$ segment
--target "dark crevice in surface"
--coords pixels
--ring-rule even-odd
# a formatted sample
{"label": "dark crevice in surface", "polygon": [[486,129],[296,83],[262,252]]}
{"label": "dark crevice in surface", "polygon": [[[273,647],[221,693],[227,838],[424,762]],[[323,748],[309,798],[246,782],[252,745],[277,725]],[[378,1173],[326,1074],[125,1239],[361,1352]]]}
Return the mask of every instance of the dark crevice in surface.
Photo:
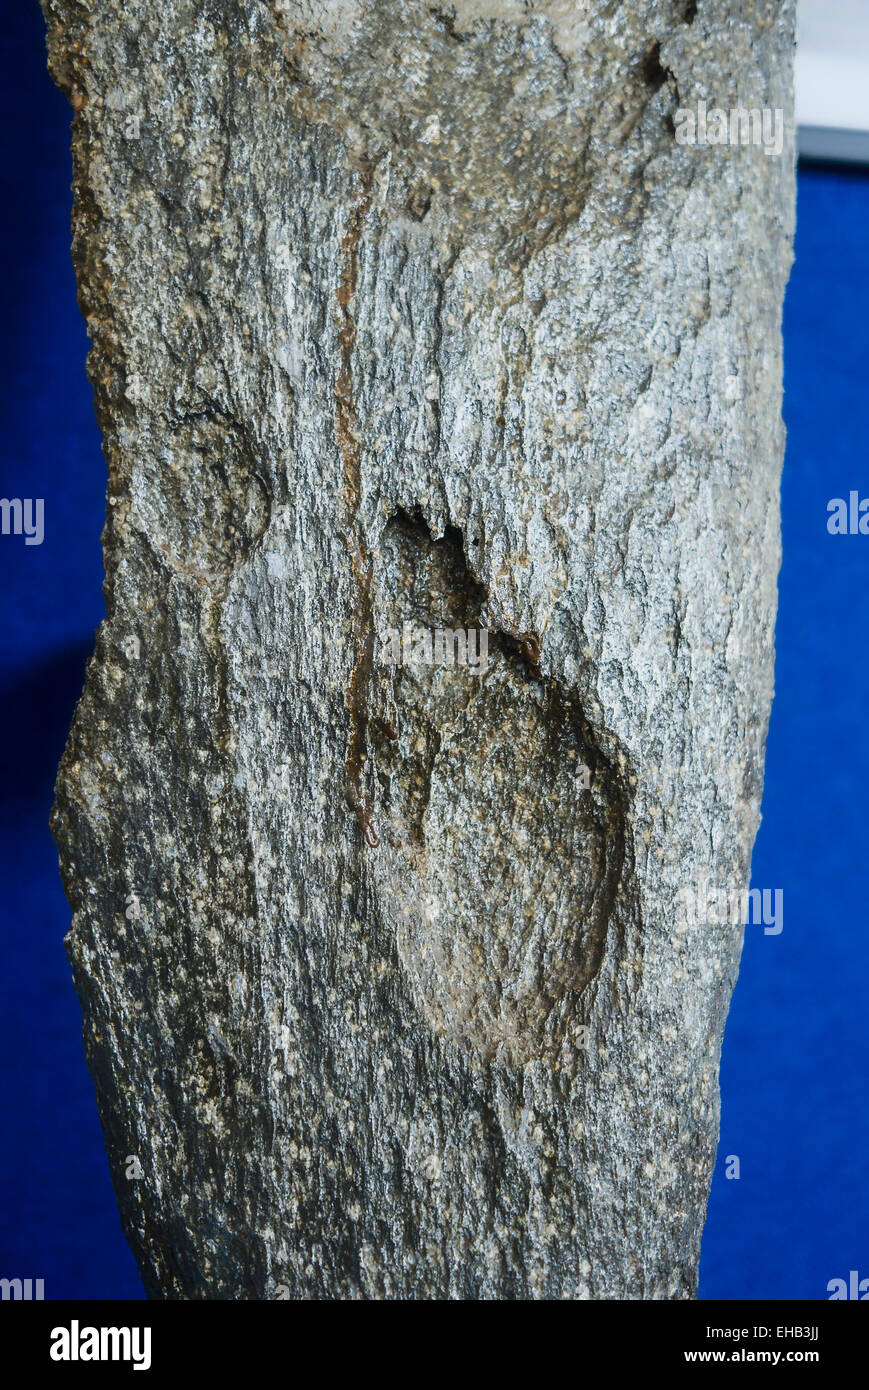
{"label": "dark crevice in surface", "polygon": [[653,90],[658,91],[672,75],[661,63],[661,42],[656,40],[646,54],[643,61],[642,74],[644,82]]}

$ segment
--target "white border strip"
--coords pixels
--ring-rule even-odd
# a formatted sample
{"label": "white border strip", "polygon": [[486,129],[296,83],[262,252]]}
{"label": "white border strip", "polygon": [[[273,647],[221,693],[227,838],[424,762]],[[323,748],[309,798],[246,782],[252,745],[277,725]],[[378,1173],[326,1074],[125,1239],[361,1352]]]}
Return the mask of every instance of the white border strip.
{"label": "white border strip", "polygon": [[800,157],[855,163],[869,163],[869,58],[838,53],[798,50],[795,62],[796,113],[798,126],[797,147]]}

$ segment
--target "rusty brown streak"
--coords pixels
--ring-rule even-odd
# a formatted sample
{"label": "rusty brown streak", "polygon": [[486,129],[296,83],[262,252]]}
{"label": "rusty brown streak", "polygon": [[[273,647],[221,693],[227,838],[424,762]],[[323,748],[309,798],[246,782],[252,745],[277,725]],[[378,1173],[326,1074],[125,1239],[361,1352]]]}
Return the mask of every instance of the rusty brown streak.
{"label": "rusty brown streak", "polygon": [[361,462],[357,413],[354,400],[353,357],[356,341],[356,329],[352,308],[358,280],[358,246],[370,204],[370,175],[365,175],[345,235],[341,238],[342,268],[337,297],[340,318],[338,334],[339,364],[335,389],[335,437],[343,468],[340,514],[342,534],[352,567],[354,663],[350,675],[347,695],[350,723],[346,761],[346,795],[370,846],[379,845],[379,837],[372,820],[373,809],[363,784],[367,746],[368,712],[367,703],[372,671],[374,640],[371,594],[371,559],[359,518],[361,495]]}

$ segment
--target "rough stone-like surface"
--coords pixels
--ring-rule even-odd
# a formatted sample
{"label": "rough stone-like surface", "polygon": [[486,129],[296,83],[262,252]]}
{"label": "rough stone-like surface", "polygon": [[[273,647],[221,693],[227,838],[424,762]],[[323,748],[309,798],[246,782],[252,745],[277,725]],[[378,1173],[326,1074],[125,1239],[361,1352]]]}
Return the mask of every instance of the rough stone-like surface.
{"label": "rough stone-like surface", "polygon": [[[719,1046],[742,943],[740,927],[691,920],[676,895],[697,880],[743,889],[758,821],[772,676],[782,449],[780,307],[791,255],[793,159],[749,146],[682,146],[674,138],[675,110],[698,103],[791,109],[792,3],[769,0],[453,0],[44,0],[52,72],[74,105],[74,260],[93,349],[88,363],[108,460],[106,612],[61,771],[53,823],[74,918],[68,942],[122,1219],[151,1295],[190,1298],[690,1298],[717,1139]],[[488,670],[379,665],[374,640],[402,622],[489,628]]]}

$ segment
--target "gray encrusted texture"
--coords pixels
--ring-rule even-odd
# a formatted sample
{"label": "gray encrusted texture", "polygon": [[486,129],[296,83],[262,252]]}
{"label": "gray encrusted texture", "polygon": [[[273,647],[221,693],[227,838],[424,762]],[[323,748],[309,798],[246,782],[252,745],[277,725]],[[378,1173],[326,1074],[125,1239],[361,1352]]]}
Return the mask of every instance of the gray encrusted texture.
{"label": "gray encrusted texture", "polygon": [[[106,613],[60,774],[53,824],[74,919],[68,943],[123,1225],[152,1296],[192,1298],[691,1298],[718,1131],[718,1054],[741,947],[741,928],[691,921],[676,894],[697,880],[743,889],[757,827],[772,679],[782,449],[780,308],[791,256],[794,156],[771,157],[759,146],[680,146],[673,136],[678,106],[791,108],[792,5],[755,0],[456,0],[439,5],[409,0],[44,0],[52,72],[74,105],[74,256],[108,470]],[[374,636],[405,622],[489,627],[489,670],[377,665]]]}

